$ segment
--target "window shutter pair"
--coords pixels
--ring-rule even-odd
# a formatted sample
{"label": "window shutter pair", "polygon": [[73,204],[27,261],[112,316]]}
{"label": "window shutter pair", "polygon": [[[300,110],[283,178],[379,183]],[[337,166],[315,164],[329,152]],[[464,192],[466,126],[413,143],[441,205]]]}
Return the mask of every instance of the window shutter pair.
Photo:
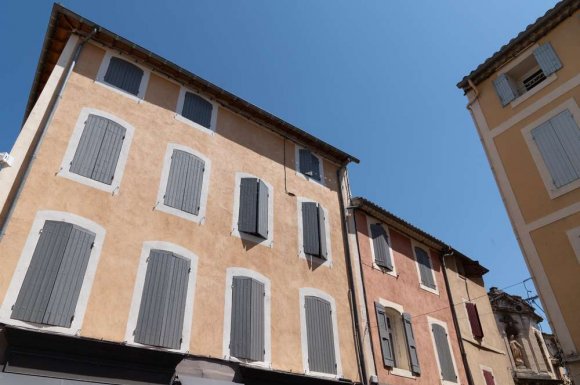
{"label": "window shutter pair", "polygon": [[264,322],[265,317],[264,308],[264,301],[265,293],[264,284],[254,279],[247,277],[238,276],[233,278],[232,285],[232,300],[230,342],[230,355],[237,358],[242,358],[254,361],[264,361],[264,333],[265,329]]}
{"label": "window shutter pair", "polygon": [[120,125],[104,117],[93,115],[89,115],[84,128],[74,156],[70,166],[70,172],[101,182],[108,185],[111,185],[115,172],[125,136],[126,129]]}
{"label": "window shutter pair", "polygon": [[147,263],[147,269],[135,334],[135,341],[144,344],[175,349],[179,349],[181,345],[182,334],[190,266],[189,260],[171,252],[162,250],[151,250]]}
{"label": "window shutter pair", "polygon": [[546,166],[551,175],[554,186],[558,188],[570,183],[580,178],[580,130],[572,114],[569,110],[565,110],[539,126],[532,130],[531,134],[540,152]]}
{"label": "window shutter pair", "polygon": [[[540,46],[534,50],[533,54],[544,75],[547,77],[561,68],[563,67],[551,44],[547,43]],[[503,106],[505,106],[518,97],[519,95],[516,84],[513,79],[511,79],[509,75],[504,73],[498,76],[493,83],[497,94]]]}
{"label": "window shutter pair", "polygon": [[308,255],[320,257],[326,259],[328,255],[326,235],[324,209],[318,204],[314,202],[302,202],[303,235],[304,253]]}
{"label": "window shutter pair", "polygon": [[423,248],[419,247],[415,247],[415,253],[419,267],[421,282],[423,285],[433,289],[437,288],[434,281],[434,277],[431,264],[431,260],[428,254]]}
{"label": "window shutter pair", "polygon": [[320,169],[320,162],[318,158],[310,150],[304,149],[299,149],[299,172],[319,181],[321,180]]}
{"label": "window shutter pair", "polygon": [[305,306],[308,352],[308,365],[310,371],[333,374],[337,374],[334,340],[334,334],[332,321],[331,304],[324,299],[313,296],[305,296]]}
{"label": "window shutter pair", "polygon": [[182,109],[182,116],[207,128],[211,128],[211,120],[213,107],[211,103],[205,99],[198,95],[190,92],[186,92]]}
{"label": "window shutter pair", "polygon": [[268,204],[269,190],[264,182],[256,178],[242,178],[240,182],[240,200],[238,226],[239,231],[258,236],[265,239],[268,239]]}
{"label": "window shutter pair", "polygon": [[453,364],[450,348],[448,342],[447,334],[444,327],[440,325],[436,324],[432,324],[432,331],[434,338],[436,348],[439,362],[441,370],[442,379],[446,381],[457,382],[457,378]]}
{"label": "window shutter pair", "polygon": [[108,83],[125,91],[136,96],[139,94],[139,90],[142,78],[143,78],[144,72],[141,68],[125,60],[115,57],[111,57],[110,62],[105,75],[104,80]]}
{"label": "window shutter pair", "polygon": [[95,234],[83,228],[69,223],[56,221],[46,221],[44,225],[16,301],[13,307],[11,318],[33,323],[66,327],[70,327],[73,319],[80,291],[90,256],[90,252],[95,238]]}
{"label": "window shutter pair", "polygon": [[191,154],[181,150],[174,150],[171,159],[171,163],[164,200],[165,205],[196,215],[199,213],[201,198],[201,193],[205,168],[205,162],[201,159]]}
{"label": "window shutter pair", "polygon": [[472,332],[474,338],[479,339],[483,339],[484,335],[477,308],[476,304],[467,302],[465,304]]}
{"label": "window shutter pair", "polygon": [[379,266],[386,268],[389,270],[393,270],[393,266],[390,253],[389,240],[385,230],[383,226],[379,223],[370,225],[371,235],[373,243],[373,247],[375,259],[375,263]]}

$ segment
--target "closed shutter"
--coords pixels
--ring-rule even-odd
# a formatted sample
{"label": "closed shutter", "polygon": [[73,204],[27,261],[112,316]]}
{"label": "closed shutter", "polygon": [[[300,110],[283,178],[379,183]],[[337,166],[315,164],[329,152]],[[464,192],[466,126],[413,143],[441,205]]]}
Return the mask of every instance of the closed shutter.
{"label": "closed shutter", "polygon": [[495,381],[494,377],[492,373],[486,370],[483,370],[483,374],[486,384],[487,385],[495,385]]}
{"label": "closed shutter", "polygon": [[310,150],[304,149],[299,149],[299,168],[301,173],[306,175],[316,180],[320,180],[320,162],[318,158]]}
{"label": "closed shutter", "polygon": [[319,225],[317,204],[314,202],[303,202],[302,205],[303,237],[303,241],[304,253],[308,255],[318,256],[320,251]]}
{"label": "closed shutter", "polygon": [[419,267],[421,282],[424,285],[435,290],[436,286],[434,280],[431,263],[430,259],[426,251],[419,247],[415,247],[415,253]]}
{"label": "closed shutter", "polygon": [[467,302],[465,303],[472,332],[474,338],[479,339],[483,338],[484,335],[480,321],[479,315],[477,309],[476,304]]}
{"label": "closed shutter", "polygon": [[384,229],[384,227],[380,224],[371,224],[370,226],[373,245],[374,254],[375,258],[375,263],[379,266],[386,268],[393,271],[393,267],[390,254],[389,249],[388,237]]}
{"label": "closed shutter", "polygon": [[110,185],[112,183],[125,136],[126,129],[117,123],[103,117],[89,114],[70,167],[70,172]]}
{"label": "closed shutter", "polygon": [[375,302],[375,308],[377,319],[377,323],[383,360],[384,365],[388,367],[395,367],[395,362],[392,335],[390,328],[390,321],[386,314],[383,306]]}
{"label": "closed shutter", "polygon": [[569,110],[565,110],[548,121],[533,129],[531,134],[541,154],[545,164],[550,173],[555,187],[559,188],[580,178],[580,130],[573,116]]}
{"label": "closed shutter", "polygon": [[411,316],[409,313],[403,313],[402,317],[405,333],[406,339],[410,360],[411,367],[411,371],[417,375],[421,373],[420,368],[418,357],[416,344],[414,339],[414,335],[412,327]]}
{"label": "closed shutter", "polygon": [[181,348],[184,315],[187,292],[188,280],[190,272],[190,261],[182,257],[167,251],[159,250],[151,250],[147,263],[147,268],[135,334],[135,341],[143,344],[175,349]]}
{"label": "closed shutter", "polygon": [[502,106],[504,106],[508,104],[518,96],[517,89],[512,79],[506,74],[501,74],[493,83],[497,94],[500,99]]}
{"label": "closed shutter", "polygon": [[264,361],[264,333],[265,329],[264,322],[265,317],[264,308],[264,302],[265,292],[263,283],[248,277],[234,277],[232,283],[232,300],[231,321],[230,344],[230,355],[237,358],[242,358],[254,361]]}
{"label": "closed shutter", "polygon": [[447,334],[443,326],[436,324],[432,324],[432,330],[435,342],[436,347],[441,370],[441,375],[444,380],[453,382],[457,382],[457,378],[453,364],[450,348],[448,343]]}
{"label": "closed shutter", "polygon": [[326,259],[328,255],[326,235],[325,220],[325,215],[324,210],[322,206],[318,205],[318,229],[319,233],[320,247],[319,256],[324,259]]}
{"label": "closed shutter", "polygon": [[261,180],[259,180],[258,187],[258,196],[257,233],[261,238],[268,239],[268,208],[269,194],[269,190],[265,183]]}
{"label": "closed shutter", "polygon": [[70,327],[72,322],[95,236],[95,234],[78,226],[63,222],[53,221],[46,221],[43,228],[12,312],[11,318],[29,322],[66,327]]}
{"label": "closed shutter", "polygon": [[551,44],[547,43],[542,45],[535,49],[533,53],[535,58],[543,72],[545,76],[548,76],[562,68],[562,65]]}
{"label": "closed shutter", "polygon": [[211,123],[212,111],[213,107],[211,103],[205,99],[200,96],[190,92],[186,92],[185,95],[182,111],[182,116],[207,128],[211,128]]}
{"label": "closed shutter", "polygon": [[335,351],[331,304],[327,300],[312,296],[305,296],[305,307],[308,350],[308,362],[309,370],[313,372],[337,374]]}
{"label": "closed shutter", "polygon": [[116,57],[111,57],[110,63],[104,78],[105,82],[115,86],[132,94],[138,96],[141,82],[144,72],[138,66]]}
{"label": "closed shutter", "polygon": [[205,162],[192,154],[179,150],[174,150],[171,159],[171,163],[164,200],[165,205],[196,215],[199,213],[201,198],[201,193],[205,168]]}
{"label": "closed shutter", "polygon": [[238,230],[242,232],[253,234],[257,233],[258,198],[258,179],[254,178],[242,178],[240,182],[240,202],[238,224]]}

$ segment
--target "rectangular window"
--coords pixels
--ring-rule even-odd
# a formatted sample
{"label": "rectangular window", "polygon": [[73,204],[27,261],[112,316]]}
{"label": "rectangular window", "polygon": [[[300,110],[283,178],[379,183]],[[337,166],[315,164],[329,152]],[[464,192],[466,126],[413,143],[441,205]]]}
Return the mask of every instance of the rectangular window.
{"label": "rectangular window", "polygon": [[269,209],[268,205],[269,197],[269,190],[264,182],[256,178],[243,177],[240,181],[240,197],[238,223],[238,231],[257,236],[264,239],[268,239],[268,217]]}
{"label": "rectangular window", "polygon": [[335,355],[334,336],[331,305],[330,302],[318,297],[312,296],[305,296],[305,310],[308,348],[308,365],[310,371],[315,372],[333,374],[337,374],[337,364]]}
{"label": "rectangular window", "polygon": [[432,323],[431,326],[439,364],[442,380],[457,383],[457,378],[449,344],[447,332],[444,327],[436,323]]}
{"label": "rectangular window", "polygon": [[135,334],[135,342],[143,344],[175,349],[181,348],[188,281],[190,272],[190,260],[167,251],[153,249],[150,253],[147,262],[147,268]]}
{"label": "rectangular window", "polygon": [[472,332],[474,338],[479,339],[483,339],[484,335],[477,308],[476,304],[467,302],[465,304]]}
{"label": "rectangular window", "polygon": [[326,259],[328,254],[327,245],[325,219],[324,209],[318,204],[314,202],[302,202],[302,217],[304,253],[307,255]]}
{"label": "rectangular window", "polygon": [[531,130],[532,137],[540,153],[550,175],[555,188],[559,188],[577,180],[580,178],[580,130],[570,110],[566,109],[539,126]]}
{"label": "rectangular window", "polygon": [[184,96],[182,109],[181,110],[181,115],[186,118],[206,128],[211,129],[213,107],[212,103],[200,96],[191,92],[186,91]]}
{"label": "rectangular window", "polygon": [[47,325],[70,327],[74,316],[77,303],[96,234],[78,226],[64,222],[46,220],[43,227],[11,315],[12,319]]}
{"label": "rectangular window", "polygon": [[264,284],[254,279],[247,277],[235,276],[232,282],[232,300],[230,346],[230,355],[239,359],[246,359],[252,361],[264,361],[265,349],[264,337],[265,323],[264,303],[265,293]]}
{"label": "rectangular window", "polygon": [[144,71],[134,64],[117,57],[111,57],[110,62],[104,77],[105,82],[136,96],[139,94],[141,82],[144,75]]}
{"label": "rectangular window", "polygon": [[436,285],[435,282],[431,263],[431,259],[427,251],[420,247],[416,246],[415,245],[414,249],[417,262],[419,269],[421,284],[431,289],[436,289]]}
{"label": "rectangular window", "polygon": [[321,160],[314,154],[310,150],[306,149],[298,149],[298,158],[299,156],[298,164],[299,172],[317,181],[321,181]]}
{"label": "rectangular window", "polygon": [[89,178],[108,185],[112,183],[125,137],[126,129],[119,124],[109,119],[96,115],[90,114],[85,122],[83,131],[70,166],[70,172]]}
{"label": "rectangular window", "polygon": [[205,162],[197,156],[181,150],[173,150],[166,190],[164,197],[164,204],[177,209],[194,215],[198,215],[200,209],[203,180],[205,169]]}
{"label": "rectangular window", "polygon": [[491,371],[486,370],[482,370],[486,385],[496,385],[494,377]]}
{"label": "rectangular window", "polygon": [[393,267],[390,250],[389,240],[386,232],[382,224],[378,223],[376,224],[371,224],[370,227],[374,253],[375,263],[379,266],[387,269],[392,271]]}

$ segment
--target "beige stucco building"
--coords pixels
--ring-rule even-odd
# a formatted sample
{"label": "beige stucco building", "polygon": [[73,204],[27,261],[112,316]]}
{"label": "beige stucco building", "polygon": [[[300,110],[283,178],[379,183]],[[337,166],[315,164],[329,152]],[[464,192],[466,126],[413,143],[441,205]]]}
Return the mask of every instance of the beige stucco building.
{"label": "beige stucco building", "polygon": [[580,2],[576,0],[564,0],[528,27],[463,79],[458,85],[466,94],[469,101],[468,106],[480,136],[527,264],[548,316],[550,324],[563,350],[563,358],[575,382],[580,380],[580,270],[580,188],[580,90]]}

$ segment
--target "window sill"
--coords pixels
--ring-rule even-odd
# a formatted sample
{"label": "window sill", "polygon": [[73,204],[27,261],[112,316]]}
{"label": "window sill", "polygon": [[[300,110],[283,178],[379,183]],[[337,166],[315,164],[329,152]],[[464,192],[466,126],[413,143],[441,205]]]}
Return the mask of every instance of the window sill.
{"label": "window sill", "polygon": [[299,257],[300,259],[309,261],[311,264],[317,266],[315,267],[324,266],[330,268],[332,267],[332,260],[330,254],[330,252],[326,259],[319,257],[307,255],[302,251],[304,247],[300,246],[300,250]]}
{"label": "window sill", "polygon": [[155,206],[155,210],[158,211],[163,212],[167,214],[173,215],[186,220],[199,224],[203,224],[205,221],[205,217],[200,214],[197,215],[185,212],[181,210],[171,207],[160,202]]}
{"label": "window sill", "polygon": [[318,372],[306,370],[305,373],[307,375],[312,377],[316,377],[330,379],[340,379],[338,378],[342,377],[337,374],[332,374],[320,372]]}
{"label": "window sill", "polygon": [[389,371],[389,373],[392,375],[413,379],[416,379],[416,376],[410,371],[405,369],[399,368],[394,368]]}
{"label": "window sill", "polygon": [[272,366],[270,362],[264,361],[252,361],[245,359],[241,358],[237,358],[233,356],[226,356],[225,359],[227,361],[239,363],[243,364],[244,366],[261,368],[272,369]]}
{"label": "window sill", "polygon": [[385,274],[398,278],[398,275],[395,269],[391,270],[387,269],[389,268],[382,267],[373,262],[373,269],[381,272],[381,273]]}
{"label": "window sill", "polygon": [[303,179],[315,184],[325,187],[324,179],[321,175],[321,180],[318,180],[302,173],[298,171],[296,171],[296,175]]}
{"label": "window sill", "polygon": [[549,76],[539,84],[531,90],[525,93],[514,100],[510,103],[511,109],[516,107],[534,95],[557,79],[556,73]]}
{"label": "window sill", "polygon": [[141,96],[132,94],[124,90],[112,85],[107,83],[102,80],[96,80],[95,83],[102,87],[103,87],[121,95],[122,95],[134,101],[139,104],[143,102],[143,98]]}
{"label": "window sill", "polygon": [[422,284],[420,284],[420,288],[431,293],[436,294],[434,295],[439,295],[439,292],[437,288],[433,288],[426,286]]}
{"label": "window sill", "polygon": [[206,134],[213,135],[215,134],[215,126],[214,128],[212,124],[212,127],[208,128],[189,119],[177,113],[174,115],[174,119],[178,121],[196,129]]}
{"label": "window sill", "polygon": [[108,185],[98,181],[73,173],[68,170],[63,169],[57,173],[57,175],[70,180],[87,186],[93,188],[109,193],[114,196],[114,195],[118,195],[119,189],[119,185],[114,183]]}
{"label": "window sill", "polygon": [[242,232],[241,232],[236,228],[234,228],[231,233],[232,236],[239,238],[243,240],[250,241],[256,244],[271,248],[273,247],[273,239],[270,238],[266,239],[250,234]]}

